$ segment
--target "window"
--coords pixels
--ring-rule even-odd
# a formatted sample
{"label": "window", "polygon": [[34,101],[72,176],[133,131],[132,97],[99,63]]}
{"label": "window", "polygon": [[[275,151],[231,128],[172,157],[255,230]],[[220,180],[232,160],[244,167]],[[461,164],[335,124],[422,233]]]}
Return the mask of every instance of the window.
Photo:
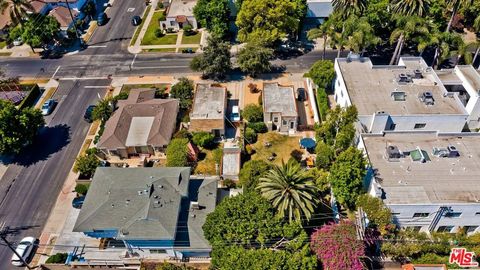
{"label": "window", "polygon": [[397,212],[393,212],[392,215],[399,215],[401,214]]}
{"label": "window", "polygon": [[175,21],[170,21],[170,25],[173,26],[175,26]]}
{"label": "window", "polygon": [[413,218],[426,217],[430,216],[429,215],[429,213],[414,213]]}
{"label": "window", "polygon": [[447,212],[445,215],[445,217],[452,218],[458,218],[463,214],[460,212]]}
{"label": "window", "polygon": [[284,119],[282,124],[285,126],[289,123],[285,120]]}
{"label": "window", "polygon": [[437,230],[437,232],[445,232],[449,233],[453,230],[454,226],[439,226]]}
{"label": "window", "polygon": [[468,233],[472,233],[476,231],[478,227],[479,226],[464,226],[465,232]]}
{"label": "window", "polygon": [[414,129],[422,129],[426,127],[426,123],[416,123],[414,127]]}
{"label": "window", "polygon": [[150,253],[153,254],[165,254],[166,252],[166,250],[164,249],[150,249]]}
{"label": "window", "polygon": [[276,122],[274,123],[278,122],[278,117],[274,117],[273,120],[273,122]]}
{"label": "window", "polygon": [[290,129],[294,129],[295,122],[290,122]]}
{"label": "window", "polygon": [[342,99],[344,96],[343,91],[340,91]]}

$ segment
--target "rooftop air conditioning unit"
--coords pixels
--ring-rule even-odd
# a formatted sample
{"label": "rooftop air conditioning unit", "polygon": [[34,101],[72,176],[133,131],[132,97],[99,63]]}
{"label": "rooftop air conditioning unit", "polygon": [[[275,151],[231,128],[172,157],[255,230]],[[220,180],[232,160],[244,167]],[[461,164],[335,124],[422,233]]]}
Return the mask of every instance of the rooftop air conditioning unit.
{"label": "rooftop air conditioning unit", "polygon": [[415,69],[414,72],[414,78],[417,79],[421,79],[423,78],[422,71],[418,69]]}
{"label": "rooftop air conditioning unit", "polygon": [[434,100],[433,96],[431,92],[427,91],[428,92],[423,92],[420,97],[420,100],[427,105],[434,105]]}
{"label": "rooftop air conditioning unit", "polygon": [[449,145],[447,148],[449,154],[448,157],[456,157],[460,156],[460,155],[456,147],[452,145]]}

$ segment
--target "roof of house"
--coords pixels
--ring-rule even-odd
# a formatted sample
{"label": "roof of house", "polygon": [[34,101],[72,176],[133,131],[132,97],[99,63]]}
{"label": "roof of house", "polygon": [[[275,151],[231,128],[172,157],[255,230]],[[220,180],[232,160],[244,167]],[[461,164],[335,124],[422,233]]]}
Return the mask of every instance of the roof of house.
{"label": "roof of house", "polygon": [[[72,22],[72,21],[68,8],[61,6],[55,6],[49,13],[49,15],[54,17],[59,23],[61,28],[67,28]],[[76,17],[79,13],[79,12],[73,9],[71,9],[72,15],[74,17]]]}
{"label": "roof of house", "polygon": [[150,145],[162,147],[168,144],[175,129],[176,124],[176,120],[179,104],[178,100],[174,99],[154,99],[154,90],[150,89],[135,89],[130,91],[128,99],[118,101],[118,108],[106,123],[104,132],[98,144],[98,148],[114,149],[132,146],[143,146]]}
{"label": "roof of house", "polygon": [[224,119],[225,115],[226,103],[227,92],[225,87],[209,85],[210,84],[197,84],[194,100],[193,107],[190,119],[192,120],[197,119]]}
{"label": "roof of house", "polygon": [[[175,240],[177,246],[188,246],[198,248],[210,247],[203,236],[202,226],[205,221],[206,215],[215,209],[217,194],[217,184],[215,179],[190,179],[190,167],[164,168],[103,168],[97,169],[75,225],[73,231],[78,232],[90,232],[103,229],[114,229],[118,231],[117,239],[128,240]],[[198,202],[199,209],[190,208],[191,202]]]}
{"label": "roof of house", "polygon": [[280,113],[284,116],[291,116],[295,117],[299,115],[297,113],[296,102],[293,87],[291,86],[281,86],[277,83],[264,83],[263,96],[263,102],[264,112],[275,112]]}
{"label": "roof of house", "polygon": [[[447,91],[432,68],[428,67],[422,58],[416,57],[402,57],[398,66],[387,66],[373,65],[369,58],[359,58],[355,59],[341,58],[337,58],[336,61],[344,81],[351,103],[356,106],[360,115],[370,115],[379,111],[383,111],[391,115],[445,114],[457,114],[466,115],[466,112],[458,97],[447,95]],[[427,105],[422,102],[419,97],[425,92],[429,92],[433,95],[434,101],[434,105]],[[393,92],[400,92],[405,94],[405,101],[394,101]],[[410,81],[407,82],[399,82],[402,75]],[[415,78],[415,72],[421,74],[420,78]]]}
{"label": "roof of house", "polygon": [[[362,134],[367,154],[375,173],[375,177],[381,188],[385,203],[390,204],[420,204],[443,203],[480,203],[480,143],[480,133],[458,134],[438,134],[434,132],[406,132],[404,133],[387,133],[383,135]],[[449,154],[448,146],[454,146],[458,152],[458,156],[453,154],[449,157],[441,157],[438,153]],[[387,149],[393,149],[404,154],[388,159]]]}
{"label": "roof of house", "polygon": [[168,9],[167,17],[187,16],[188,17],[194,16],[193,13],[193,9],[195,6],[197,2],[197,0],[172,0]]}
{"label": "roof of house", "polygon": [[436,71],[437,75],[444,85],[462,85],[465,83],[467,84],[479,94],[480,94],[480,71],[475,69],[472,65],[458,65],[451,69],[445,69]]}
{"label": "roof of house", "polygon": [[325,18],[329,16],[333,11],[332,1],[330,0],[307,0],[307,12],[306,17],[309,18]]}

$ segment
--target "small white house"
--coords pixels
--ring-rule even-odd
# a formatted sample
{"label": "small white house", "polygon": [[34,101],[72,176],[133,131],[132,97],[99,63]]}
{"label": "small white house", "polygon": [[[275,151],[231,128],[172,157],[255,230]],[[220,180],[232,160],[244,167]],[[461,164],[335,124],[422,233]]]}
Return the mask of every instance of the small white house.
{"label": "small white house", "polygon": [[178,31],[187,25],[191,25],[195,30],[198,27],[197,22],[193,14],[193,9],[198,1],[195,0],[171,0],[170,4],[168,5],[167,10],[166,20],[160,22],[161,28],[166,29],[172,28],[174,31]]}

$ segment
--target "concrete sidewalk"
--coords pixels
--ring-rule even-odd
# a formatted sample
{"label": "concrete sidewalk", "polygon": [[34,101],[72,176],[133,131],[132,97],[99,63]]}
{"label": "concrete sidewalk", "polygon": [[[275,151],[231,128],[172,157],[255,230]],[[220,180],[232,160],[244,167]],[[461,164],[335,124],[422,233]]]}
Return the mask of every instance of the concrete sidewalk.
{"label": "concrete sidewalk", "polygon": [[151,7],[148,14],[143,23],[142,27],[138,36],[133,46],[129,46],[128,49],[129,52],[134,54],[139,53],[142,51],[141,47],[140,47],[142,39],[146,32],[152,18],[155,12],[155,10],[157,6],[158,0],[154,0],[150,3]]}

